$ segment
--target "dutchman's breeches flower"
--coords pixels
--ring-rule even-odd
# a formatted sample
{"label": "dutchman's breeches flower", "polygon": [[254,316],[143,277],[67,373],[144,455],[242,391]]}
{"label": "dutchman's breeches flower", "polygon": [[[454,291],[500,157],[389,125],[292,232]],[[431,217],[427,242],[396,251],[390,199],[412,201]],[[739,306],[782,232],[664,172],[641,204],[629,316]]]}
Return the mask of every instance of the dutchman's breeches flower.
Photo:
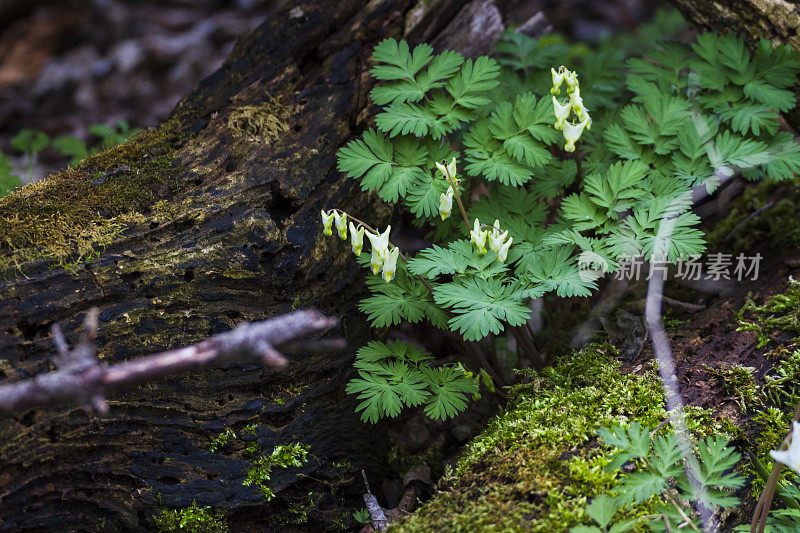
{"label": "dutchman's breeches flower", "polygon": [[498,262],[503,263],[506,261],[508,252],[514,239],[509,237],[508,240],[503,243],[497,252],[498,256]]}
{"label": "dutchman's breeches flower", "polygon": [[351,237],[352,251],[357,257],[360,256],[363,246],[363,240],[365,229],[361,227],[356,228],[352,222],[350,222],[349,226]]}
{"label": "dutchman's breeches flower", "polygon": [[564,75],[564,80],[567,85],[567,91],[570,95],[579,85],[577,73],[576,72],[567,70]]}
{"label": "dutchman's breeches flower", "polygon": [[386,255],[383,266],[383,278],[387,283],[391,282],[396,272],[396,266],[400,251],[398,247],[394,247],[390,253],[389,251]]}
{"label": "dutchman's breeches flower", "polygon": [[450,215],[452,210],[454,194],[452,186],[450,186],[446,193],[441,193],[440,198],[440,215],[443,220],[447,219]]}
{"label": "dutchman's breeches flower", "polygon": [[490,232],[488,237],[489,241],[489,249],[495,252],[499,251],[503,245],[503,243],[508,235],[508,231],[507,230],[501,233],[500,232],[500,225],[499,220],[496,220],[492,231]]}
{"label": "dutchman's breeches flower", "polygon": [[456,160],[454,155],[450,163],[444,164],[440,162],[435,162],[435,165],[445,179],[451,179],[455,180],[457,175]]}
{"label": "dutchman's breeches flower", "polygon": [[782,463],[798,473],[800,473],[800,423],[795,421],[793,424],[793,429],[790,444],[788,450],[782,451],[776,450],[770,451],[770,454],[774,460]]}
{"label": "dutchman's breeches flower", "polygon": [[563,130],[565,126],[566,120],[570,114],[571,106],[570,104],[561,104],[553,95],[553,105],[556,121],[553,126],[557,129]]}
{"label": "dutchman's breeches flower", "polygon": [[588,113],[583,104],[583,101],[580,95],[580,90],[577,86],[574,91],[570,95],[570,105],[578,118],[582,121],[588,119]]}
{"label": "dutchman's breeches flower", "polygon": [[371,264],[373,272],[373,274],[377,275],[383,265],[388,252],[389,234],[392,226],[388,226],[383,234],[374,234],[368,231],[366,234],[372,246]]}
{"label": "dutchman's breeches flower", "polygon": [[553,68],[551,68],[552,82],[553,80],[553,86],[550,91],[552,95],[556,95],[560,94],[560,87],[564,79],[565,71],[561,67],[558,72]]}
{"label": "dutchman's breeches flower", "polygon": [[487,253],[486,246],[486,242],[488,234],[487,230],[482,230],[479,220],[476,217],[474,224],[474,228],[470,233],[471,241],[476,247],[479,255],[484,255]]}
{"label": "dutchman's breeches flower", "polygon": [[567,122],[563,131],[566,142],[564,149],[569,152],[573,152],[575,149],[575,143],[580,137],[584,129],[589,122],[589,118],[577,124]]}
{"label": "dutchman's breeches flower", "polygon": [[379,273],[383,265],[383,258],[381,254],[373,248],[372,250],[370,262],[373,274],[376,275]]}
{"label": "dutchman's breeches flower", "polygon": [[323,209],[321,212],[322,221],[324,229],[323,234],[327,236],[332,236],[332,226],[334,219],[334,214],[335,214],[334,210],[326,213]]}
{"label": "dutchman's breeches flower", "polygon": [[344,213],[334,212],[334,219],[336,228],[340,238],[343,240],[347,240],[347,215]]}

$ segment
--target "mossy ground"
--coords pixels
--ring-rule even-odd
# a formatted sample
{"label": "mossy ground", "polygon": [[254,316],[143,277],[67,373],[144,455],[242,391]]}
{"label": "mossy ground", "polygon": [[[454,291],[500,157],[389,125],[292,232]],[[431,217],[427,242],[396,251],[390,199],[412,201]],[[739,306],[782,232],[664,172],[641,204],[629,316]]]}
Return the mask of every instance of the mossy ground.
{"label": "mossy ground", "polygon": [[126,143],[84,160],[81,164],[16,190],[0,202],[0,271],[34,260],[46,260],[63,267],[92,258],[99,249],[109,244],[132,224],[145,220],[159,200],[170,197],[182,186],[177,179],[180,169],[174,167],[172,153],[174,146],[183,136],[178,130],[180,121],[177,116],[156,129],[141,132]]}
{"label": "mossy ground", "polygon": [[[757,347],[762,349],[767,370],[758,373],[750,372],[749,380],[741,370],[731,369],[738,379],[725,378],[732,383],[730,391],[738,400],[749,421],[746,425],[743,438],[748,451],[764,464],[768,472],[771,468],[770,450],[777,449],[789,431],[795,406],[800,402],[800,284],[791,278],[785,291],[769,298],[760,305],[749,295],[743,308],[736,315],[739,331],[752,331],[756,333]],[[754,494],[763,489],[763,480],[750,463],[745,463],[742,468],[752,480]],[[784,478],[789,479],[793,475],[784,469]]]}
{"label": "mossy ground", "polygon": [[[586,503],[595,496],[607,492],[615,485],[616,473],[606,471],[612,452],[598,445],[596,433],[602,427],[636,421],[653,429],[667,419],[661,383],[653,371],[638,375],[620,373],[614,346],[602,344],[562,357],[554,366],[530,375],[531,382],[511,388],[508,411],[496,418],[483,433],[468,445],[457,465],[440,483],[440,491],[423,507],[390,530],[396,532],[437,531],[457,532],[466,531],[567,531],[571,526],[592,523],[585,511]],[[695,434],[724,433],[730,428],[705,410],[693,408],[687,412],[689,427]],[[647,515],[651,507],[645,504],[619,512],[617,521]]]}

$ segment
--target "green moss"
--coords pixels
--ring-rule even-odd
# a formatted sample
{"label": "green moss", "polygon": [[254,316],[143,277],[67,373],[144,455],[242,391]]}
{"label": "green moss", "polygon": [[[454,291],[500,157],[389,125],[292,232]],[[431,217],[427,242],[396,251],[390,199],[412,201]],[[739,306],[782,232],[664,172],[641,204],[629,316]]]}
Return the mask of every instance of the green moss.
{"label": "green moss", "polygon": [[235,432],[230,428],[226,428],[225,431],[212,438],[208,448],[208,452],[214,453],[226,446],[228,443],[237,438]]}
{"label": "green moss", "polygon": [[288,445],[280,445],[276,446],[270,455],[261,455],[253,461],[243,485],[246,486],[255,485],[264,495],[268,502],[274,497],[274,492],[266,485],[270,480],[271,473],[274,468],[285,468],[302,466],[306,461],[310,450],[310,446],[297,443],[293,443]]}
{"label": "green moss", "polygon": [[162,508],[159,513],[153,517],[158,531],[163,533],[170,532],[209,533],[224,533],[228,531],[224,510],[212,510],[209,506],[199,507],[194,500],[190,507],[178,510]]}
{"label": "green moss", "polygon": [[737,365],[725,366],[716,371],[707,365],[704,365],[709,372],[716,374],[720,377],[725,392],[736,399],[737,403],[742,411],[750,411],[758,407],[763,407],[764,403],[763,393],[756,380],[755,375],[755,368],[736,364]]}
{"label": "green moss", "polygon": [[[667,418],[660,381],[653,372],[637,375],[621,374],[614,347],[606,344],[593,346],[558,360],[555,365],[540,372],[526,372],[531,380],[528,384],[513,387],[510,392],[508,411],[494,420],[484,432],[467,446],[456,467],[440,481],[440,492],[419,510],[392,528],[394,532],[439,531],[565,531],[574,525],[591,523],[585,511],[587,500],[614,487],[617,473],[605,471],[612,453],[596,445],[595,435],[601,427],[638,421],[644,426],[655,427]],[[690,425],[699,426],[712,418],[709,412],[695,408],[687,413]],[[621,511],[619,520],[631,519],[649,513],[652,503]]]}
{"label": "green moss", "polygon": [[177,177],[179,169],[173,167],[172,149],[183,136],[179,131],[179,119],[175,117],[159,128],[140,133],[126,143],[84,160],[80,165],[18,189],[0,201],[0,251],[4,252],[0,261],[0,271],[34,260],[52,260],[56,266],[68,267],[96,256],[99,249],[109,244],[127,228],[144,220],[160,197],[174,194],[180,186]]}
{"label": "green moss", "polygon": [[736,439],[741,433],[740,429],[734,422],[729,419],[715,415],[711,410],[696,406],[685,406],[684,411],[686,427],[692,434],[698,438],[713,436],[720,436],[732,440]]}
{"label": "green moss", "polygon": [[324,495],[320,493],[308,492],[302,502],[299,501],[289,506],[286,511],[280,517],[278,521],[289,524],[304,524],[308,522],[309,518],[309,513],[315,510],[319,501]]}
{"label": "green moss", "polygon": [[754,331],[758,339],[758,347],[766,346],[771,341],[770,332],[777,331],[800,333],[800,283],[790,278],[788,289],[783,293],[776,295],[769,299],[762,305],[757,305],[749,294],[744,306],[736,315],[739,324],[736,331]]}
{"label": "green moss", "polygon": [[234,107],[228,119],[227,126],[236,133],[245,136],[254,141],[268,142],[289,130],[287,122],[290,118],[291,110],[280,103],[278,99],[268,95],[266,100],[263,104]]}
{"label": "green moss", "polygon": [[298,383],[294,383],[285,387],[278,386],[278,391],[272,394],[269,399],[270,401],[282,406],[286,404],[287,401],[290,401],[299,396],[302,391],[306,389],[309,386]]}
{"label": "green moss", "polygon": [[[736,315],[739,331],[752,331],[756,333],[759,347],[772,347],[763,354],[774,363],[761,379],[751,375],[753,383],[746,383],[742,374],[738,385],[738,396],[751,395],[750,406],[747,401],[741,407],[751,409],[752,418],[747,428],[748,450],[770,470],[772,461],[768,453],[779,446],[789,431],[795,406],[800,402],[800,337],[786,337],[785,332],[797,335],[800,331],[800,284],[791,278],[785,292],[773,296],[759,306],[749,294],[744,306]],[[743,470],[752,481],[752,491],[757,494],[765,484],[752,465],[745,463]],[[784,471],[783,476],[790,477],[789,472]],[[732,378],[725,376],[725,382]]]}

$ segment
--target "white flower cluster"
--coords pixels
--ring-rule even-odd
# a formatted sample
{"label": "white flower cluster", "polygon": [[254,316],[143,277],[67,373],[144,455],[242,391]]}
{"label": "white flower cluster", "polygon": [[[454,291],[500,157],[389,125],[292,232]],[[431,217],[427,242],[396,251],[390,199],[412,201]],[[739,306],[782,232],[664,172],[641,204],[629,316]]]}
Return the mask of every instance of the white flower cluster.
{"label": "white flower cluster", "polygon": [[[363,248],[363,240],[365,233],[370,241],[372,247],[371,264],[372,270],[375,275],[382,271],[382,277],[388,283],[394,278],[397,268],[397,261],[401,251],[395,246],[390,250],[389,234],[392,226],[388,226],[382,235],[368,231],[361,225],[355,226],[352,221],[349,223],[352,251],[358,258]],[[335,224],[339,237],[343,240],[347,240],[347,221],[348,215],[344,212],[336,210],[326,211],[322,209],[321,213],[324,235],[329,236],[333,234],[332,229]]]}
{"label": "white flower cluster", "polygon": [[[570,152],[574,151],[576,142],[580,137],[584,129],[591,129],[591,119],[581,97],[577,73],[570,71],[563,66],[557,71],[551,67],[551,72],[553,83],[551,90],[554,112],[556,120],[554,127],[563,131],[566,142],[564,149]],[[561,102],[555,96],[560,94],[561,83],[566,83],[569,100]],[[572,112],[579,122],[574,122],[567,120]]]}
{"label": "white flower cluster", "polygon": [[486,244],[488,238],[489,249],[497,253],[497,260],[502,263],[506,262],[507,255],[514,239],[508,236],[508,230],[501,232],[499,220],[495,220],[491,233],[482,228],[479,219],[475,218],[474,225],[470,234],[471,242],[477,249],[478,255],[484,255],[487,253]]}

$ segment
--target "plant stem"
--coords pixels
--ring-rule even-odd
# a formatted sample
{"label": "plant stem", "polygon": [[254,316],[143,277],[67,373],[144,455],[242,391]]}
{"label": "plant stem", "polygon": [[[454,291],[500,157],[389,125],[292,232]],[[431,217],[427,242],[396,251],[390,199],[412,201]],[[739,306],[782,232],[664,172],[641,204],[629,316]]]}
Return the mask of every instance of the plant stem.
{"label": "plant stem", "polygon": [[480,349],[475,342],[469,341],[465,341],[459,337],[464,347],[470,351],[478,362],[487,372],[496,383],[495,392],[496,395],[503,399],[507,397],[506,393],[501,389],[507,385],[498,374],[494,368],[486,359]]}
{"label": "plant stem", "polygon": [[577,176],[579,180],[581,179],[583,175],[582,166],[582,159],[580,149],[576,148],[575,152],[576,170]]}
{"label": "plant stem", "polygon": [[454,192],[455,197],[461,213],[463,219],[466,225],[468,235],[471,230],[472,229],[463,204],[461,200],[459,191],[455,176],[451,176],[446,169],[445,175],[452,187]]}

